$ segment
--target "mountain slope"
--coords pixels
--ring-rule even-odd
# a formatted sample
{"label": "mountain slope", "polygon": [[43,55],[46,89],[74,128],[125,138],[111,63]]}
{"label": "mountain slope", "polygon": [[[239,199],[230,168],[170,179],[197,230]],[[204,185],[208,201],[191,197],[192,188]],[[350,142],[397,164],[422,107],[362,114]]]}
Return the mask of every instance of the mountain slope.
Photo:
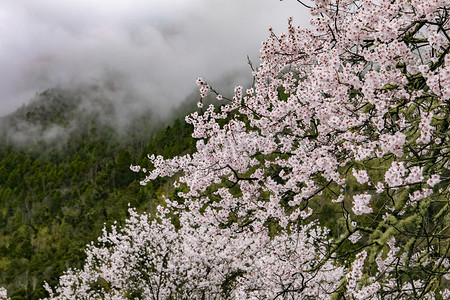
{"label": "mountain slope", "polygon": [[192,128],[178,119],[172,124],[157,131],[157,127],[149,117],[150,111],[144,110],[139,114],[130,116],[132,121],[117,127],[118,112],[114,102],[106,97],[98,97],[103,94],[92,86],[93,91],[85,91],[54,89],[43,93],[28,105],[21,108],[11,115],[2,119],[0,159],[0,285],[8,288],[8,295],[13,299],[37,299],[45,296],[42,286],[45,281],[52,285],[68,266],[77,267],[83,262],[85,245],[100,235],[104,224],[121,223],[126,217],[128,204],[141,210],[153,211],[162,194],[172,191],[170,183],[159,179],[146,188],[139,185],[140,176],[128,170],[131,163],[147,164],[146,153],[157,153],[168,157],[191,150],[194,144],[190,134]]}

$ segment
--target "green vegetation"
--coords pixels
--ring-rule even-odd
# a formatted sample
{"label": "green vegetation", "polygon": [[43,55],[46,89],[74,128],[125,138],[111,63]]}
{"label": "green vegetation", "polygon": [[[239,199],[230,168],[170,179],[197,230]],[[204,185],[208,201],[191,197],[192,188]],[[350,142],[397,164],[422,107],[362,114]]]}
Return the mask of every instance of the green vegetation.
{"label": "green vegetation", "polygon": [[[144,187],[139,184],[143,174],[136,174],[129,169],[131,163],[143,165],[148,164],[147,153],[156,153],[169,157],[191,150],[194,144],[191,134],[191,127],[183,121],[175,120],[171,125],[156,131],[154,125],[145,122],[145,118],[138,118],[127,129],[120,133],[112,126],[100,120],[97,109],[90,114],[85,111],[81,114],[73,111],[77,108],[70,101],[70,97],[60,91],[41,95],[40,101],[18,110],[15,115],[11,116],[0,140],[0,285],[6,288],[11,299],[36,299],[46,296],[43,286],[45,280],[51,285],[56,284],[58,278],[69,267],[80,267],[85,257],[84,250],[86,245],[100,236],[103,227],[116,221],[120,224],[127,216],[128,205],[142,211],[153,211],[161,199],[161,195],[172,190],[170,181],[159,179]],[[21,141],[20,145],[7,134],[12,130],[19,131],[24,122],[28,127],[36,126],[42,132],[56,125],[67,131],[52,139],[45,140],[35,136]],[[69,131],[70,124],[79,124]],[[102,101],[102,109],[109,103]]]}

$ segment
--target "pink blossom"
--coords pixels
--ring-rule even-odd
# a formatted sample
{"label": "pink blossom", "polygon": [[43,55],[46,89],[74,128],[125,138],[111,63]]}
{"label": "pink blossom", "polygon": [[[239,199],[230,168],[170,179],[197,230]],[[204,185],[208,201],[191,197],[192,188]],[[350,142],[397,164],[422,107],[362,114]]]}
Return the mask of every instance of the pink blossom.
{"label": "pink blossom", "polygon": [[427,180],[427,184],[431,187],[433,187],[440,182],[440,175],[436,174],[434,174]]}
{"label": "pink blossom", "polygon": [[369,206],[370,198],[371,200],[371,195],[370,195],[366,193],[365,194],[361,194],[353,196],[354,201],[352,209],[353,211],[356,215],[360,215],[370,213],[373,211],[371,206]]}
{"label": "pink blossom", "polygon": [[403,162],[396,162],[394,161],[391,166],[385,174],[385,180],[386,184],[390,187],[394,187],[402,185],[404,182],[404,178],[403,178],[406,174],[406,169]]}
{"label": "pink blossom", "polygon": [[357,183],[363,184],[368,182],[369,180],[368,174],[366,170],[359,170],[353,169],[353,175],[356,179],[359,182]]}

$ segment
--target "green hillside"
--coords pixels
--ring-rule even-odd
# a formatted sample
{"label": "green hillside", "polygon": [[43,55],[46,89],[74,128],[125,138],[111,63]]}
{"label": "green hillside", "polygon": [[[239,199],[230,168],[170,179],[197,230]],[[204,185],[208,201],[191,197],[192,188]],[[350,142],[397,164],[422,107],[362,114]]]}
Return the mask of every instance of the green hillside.
{"label": "green hillside", "polygon": [[142,176],[129,170],[130,163],[147,165],[146,153],[157,153],[168,157],[191,150],[194,144],[190,136],[191,127],[181,120],[175,120],[168,126],[155,125],[150,109],[143,111],[124,126],[120,128],[105,120],[114,119],[115,107],[107,98],[95,97],[86,102],[89,94],[81,95],[72,91],[54,89],[41,94],[30,104],[21,108],[11,115],[2,119],[0,145],[0,285],[6,288],[11,299],[37,299],[46,295],[43,289],[44,280],[52,286],[68,266],[79,267],[84,258],[84,246],[99,237],[104,224],[120,223],[126,218],[128,205],[142,210],[153,212],[162,194],[171,192],[171,183],[164,180],[156,180],[143,188],[139,183]]}

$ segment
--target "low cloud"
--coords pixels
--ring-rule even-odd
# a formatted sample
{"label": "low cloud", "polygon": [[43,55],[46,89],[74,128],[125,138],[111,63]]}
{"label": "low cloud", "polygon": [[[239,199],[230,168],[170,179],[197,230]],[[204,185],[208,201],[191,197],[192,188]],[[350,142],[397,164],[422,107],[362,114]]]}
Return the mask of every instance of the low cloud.
{"label": "low cloud", "polygon": [[[105,1],[71,0],[7,0],[0,3],[0,69],[0,85],[1,95],[0,115],[7,115],[37,94],[54,87],[69,88],[82,85],[115,85],[112,90],[119,100],[126,103],[120,108],[125,110],[127,97],[133,97],[140,100],[130,102],[129,110],[139,110],[136,103],[147,103],[161,114],[165,114],[180,103],[196,88],[195,79],[200,76],[217,85],[228,74],[251,74],[245,60],[247,55],[257,62],[259,47],[267,35],[267,29],[270,24],[279,32],[284,30],[289,16],[293,15],[296,22],[306,24],[308,12],[294,0],[281,2],[272,0],[132,0]],[[232,78],[242,79],[232,75],[229,85],[238,84]]]}

